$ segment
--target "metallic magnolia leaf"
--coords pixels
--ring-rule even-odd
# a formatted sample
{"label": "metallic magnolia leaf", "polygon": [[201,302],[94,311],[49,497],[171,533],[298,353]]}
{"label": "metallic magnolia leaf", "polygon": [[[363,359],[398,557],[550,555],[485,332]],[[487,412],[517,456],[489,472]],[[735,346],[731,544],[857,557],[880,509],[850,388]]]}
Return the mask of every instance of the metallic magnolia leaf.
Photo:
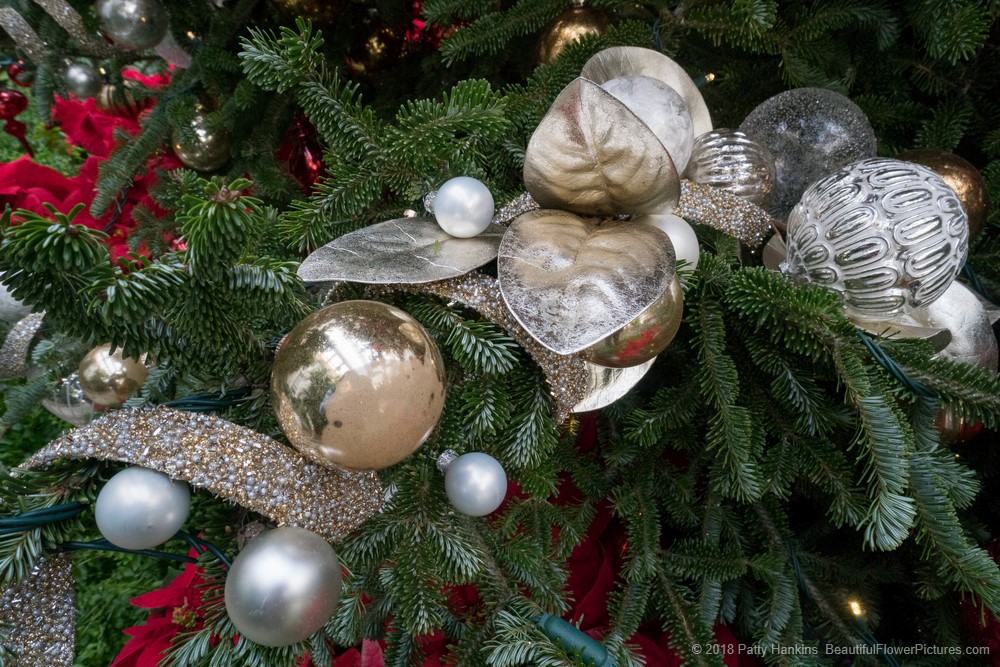
{"label": "metallic magnolia leaf", "polygon": [[665,234],[656,227],[626,222],[587,220],[565,211],[543,209],[522,214],[514,221],[503,238],[498,259],[498,277],[503,298],[520,325],[542,345],[556,353],[566,355],[585,349],[625,326],[659,298],[670,286],[676,270],[674,251]]}
{"label": "metallic magnolia leaf", "polygon": [[401,218],[366,227],[340,237],[310,254],[298,269],[298,276],[306,282],[342,281],[378,284],[416,284],[438,281],[465,274],[495,259],[506,227],[493,223],[480,235],[470,238],[456,238],[444,232],[432,218]]}
{"label": "metallic magnolia leaf", "polygon": [[625,395],[644,377],[655,362],[655,358],[637,366],[626,368],[610,368],[586,362],[586,369],[589,375],[587,388],[585,397],[572,409],[574,413],[596,410],[610,405]]}
{"label": "metallic magnolia leaf", "polygon": [[562,209],[588,216],[636,215],[670,210],[680,197],[679,175],[667,150],[652,131],[625,105],[591,81],[579,77],[560,93],[534,132],[527,147],[523,172],[526,189],[542,208]]}
{"label": "metallic magnolia leaf", "polygon": [[660,80],[675,90],[685,101],[692,119],[694,133],[696,137],[713,129],[711,118],[708,108],[697,86],[680,65],[661,53],[650,49],[626,46],[608,48],[594,55],[584,66],[581,76],[599,84],[621,77],[645,76]]}

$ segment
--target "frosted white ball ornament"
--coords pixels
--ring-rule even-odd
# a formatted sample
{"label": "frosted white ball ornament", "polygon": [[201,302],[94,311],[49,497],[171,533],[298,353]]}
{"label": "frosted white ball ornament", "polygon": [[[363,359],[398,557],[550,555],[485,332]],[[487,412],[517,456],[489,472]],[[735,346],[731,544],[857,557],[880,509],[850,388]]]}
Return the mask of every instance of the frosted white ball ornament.
{"label": "frosted white ball ornament", "polygon": [[788,252],[780,270],[792,278],[817,283],[841,293],[851,314],[869,319],[890,319],[934,302],[948,289],[966,261],[969,235],[967,216],[958,197],[937,173],[921,165],[892,159],[874,158],[854,162],[811,184],[789,215],[787,231]]}
{"label": "frosted white ball ornament", "polygon": [[460,238],[471,238],[483,232],[489,225],[494,215],[495,206],[493,196],[487,187],[480,181],[470,177],[461,176],[450,179],[439,188],[433,199],[433,212],[439,226],[449,235]]}
{"label": "frosted white ball ornament", "polygon": [[695,231],[685,219],[673,214],[668,213],[664,214],[651,214],[636,216],[633,220],[637,223],[655,226],[668,235],[675,251],[676,260],[683,260],[687,261],[686,270],[692,270],[697,267],[700,248]]}
{"label": "frosted white ball ornament", "polygon": [[507,476],[501,464],[490,455],[478,452],[469,453],[453,458],[454,453],[448,451],[439,460],[439,467],[445,468],[445,489],[449,500],[458,512],[469,516],[478,517],[490,514],[502,504],[507,492]]}
{"label": "frosted white ball ornament", "polygon": [[328,542],[321,537],[303,528],[284,526],[264,533],[250,541],[234,560],[226,579],[224,598],[227,614],[243,638],[265,646],[277,647],[286,646],[305,640],[325,625],[332,615],[339,600],[342,584],[342,574],[336,554]]}
{"label": "frosted white ball ornament", "polygon": [[114,545],[124,549],[135,550],[151,549],[167,541],[176,534],[187,519],[190,507],[190,490],[184,482],[174,481],[163,473],[141,467],[129,467],[114,475],[100,491],[95,506],[96,523],[102,536]]}
{"label": "frosted white ball ornament", "polygon": [[628,107],[657,137],[670,155],[678,174],[683,174],[692,154],[694,138],[693,121],[686,102],[682,96],[670,86],[660,80],[646,76],[617,77],[602,83],[601,87]]}

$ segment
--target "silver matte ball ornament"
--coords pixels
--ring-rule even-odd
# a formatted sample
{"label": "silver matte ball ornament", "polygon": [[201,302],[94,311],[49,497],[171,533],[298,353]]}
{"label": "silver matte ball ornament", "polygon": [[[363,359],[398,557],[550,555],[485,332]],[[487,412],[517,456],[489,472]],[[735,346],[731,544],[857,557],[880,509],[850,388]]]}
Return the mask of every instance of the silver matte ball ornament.
{"label": "silver matte ball ornament", "polygon": [[124,549],[136,550],[151,549],[167,541],[176,534],[187,519],[190,507],[190,492],[186,483],[171,480],[168,476],[160,472],[140,467],[129,467],[114,475],[100,491],[95,506],[96,523],[102,536],[114,545]]}
{"label": "silver matte ball ornament", "polygon": [[989,316],[983,304],[975,294],[968,288],[956,281],[951,284],[942,296],[926,307],[918,309],[912,313],[912,318],[923,326],[948,329],[951,334],[951,341],[935,356],[957,362],[965,363],[996,371],[998,364],[998,345]]}
{"label": "silver matte ball ornament", "polygon": [[481,181],[470,177],[461,176],[450,179],[439,188],[433,200],[433,212],[437,222],[444,231],[452,236],[460,238],[471,238],[483,232],[489,225],[494,215],[495,205],[491,192]]}
{"label": "silver matte ball ornament", "polygon": [[141,51],[154,47],[162,41],[168,30],[168,18],[165,8],[158,0],[97,0],[96,7],[102,30],[118,46],[125,49]]}
{"label": "silver matte ball ornament", "polygon": [[741,131],[721,128],[700,135],[694,141],[692,152],[685,176],[694,182],[719,188],[744,198],[763,208],[768,208],[773,195],[776,177],[774,158],[768,150]]}
{"label": "silver matte ball ornament", "polygon": [[627,106],[656,136],[667,150],[679,175],[683,173],[691,157],[694,138],[693,121],[687,105],[682,96],[670,86],[660,80],[647,76],[629,76],[614,78],[601,84],[601,87]]}
{"label": "silver matte ball ornament", "polygon": [[931,304],[947,290],[965,262],[968,251],[968,225],[963,207],[952,189],[932,169],[900,160],[877,158],[859,161],[818,180],[807,190],[789,216],[787,234],[788,254],[780,269],[790,277],[820,284],[843,294],[849,313],[868,319],[888,319]]}
{"label": "silver matte ball ornament", "polygon": [[86,62],[73,62],[68,64],[64,72],[64,77],[67,91],[79,99],[95,98],[100,92],[104,82],[103,78],[97,68]]}
{"label": "silver matte ball ornament", "polygon": [[816,180],[843,166],[876,155],[876,139],[871,124],[860,108],[845,96],[830,90],[815,88],[800,88],[783,92],[764,101],[750,113],[738,129],[768,150],[775,159],[776,179],[773,198],[768,211],[783,219],[795,205],[807,187]]}
{"label": "silver matte ball ornament", "polygon": [[202,172],[209,172],[216,171],[229,161],[232,148],[232,141],[230,133],[225,128],[213,130],[209,127],[206,116],[199,111],[193,118],[190,125],[193,135],[189,141],[183,139],[181,133],[175,128],[172,135],[172,143],[174,151],[180,160],[186,167]]}
{"label": "silver matte ball ornament", "polygon": [[303,528],[284,526],[264,533],[250,541],[234,560],[226,579],[224,598],[227,614],[243,638],[264,646],[277,647],[286,646],[305,640],[325,625],[332,615],[339,600],[342,584],[341,571],[337,557],[329,543],[319,536]]}
{"label": "silver matte ball ornament", "polygon": [[684,270],[693,271],[698,265],[700,248],[696,232],[685,219],[670,213],[665,214],[651,214],[634,217],[633,221],[637,223],[651,225],[656,227],[667,234],[674,249],[676,261],[684,260],[686,264]]}
{"label": "silver matte ball ornament", "polygon": [[507,476],[501,464],[494,458],[484,453],[473,452],[461,455],[448,465],[445,475],[445,487],[448,498],[457,511],[468,516],[478,517],[490,514],[502,504],[507,492]]}

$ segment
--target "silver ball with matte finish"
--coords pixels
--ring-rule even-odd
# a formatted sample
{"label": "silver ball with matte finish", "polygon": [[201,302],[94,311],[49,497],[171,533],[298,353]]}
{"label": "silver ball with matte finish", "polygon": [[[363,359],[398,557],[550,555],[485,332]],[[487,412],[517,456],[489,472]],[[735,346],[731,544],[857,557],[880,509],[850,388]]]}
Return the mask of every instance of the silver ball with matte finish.
{"label": "silver ball with matte finish", "polygon": [[290,645],[306,639],[326,624],[336,608],[342,587],[342,576],[338,560],[331,546],[322,537],[302,528],[286,526],[266,532],[250,541],[234,560],[226,580],[224,597],[227,614],[243,638],[265,646],[277,647]]}
{"label": "silver ball with matte finish", "polygon": [[184,482],[174,481],[163,473],[141,467],[129,467],[114,475],[104,486],[98,496],[95,507],[96,523],[102,536],[117,547],[133,550],[151,549],[167,541],[179,530],[186,520],[190,509],[190,490]]}
{"label": "silver ball with matte finish", "polygon": [[97,68],[86,62],[73,62],[68,64],[64,72],[64,77],[67,91],[80,99],[92,98],[98,95],[103,85],[103,79]]}
{"label": "silver ball with matte finish", "polygon": [[161,42],[167,33],[168,21],[166,10],[158,0],[97,0],[96,7],[102,30],[119,47],[131,50],[144,50],[152,48]]}
{"label": "silver ball with matte finish", "polygon": [[504,469],[496,459],[484,453],[475,452],[462,455],[450,463],[445,474],[445,487],[448,498],[457,511],[463,514],[476,517],[488,515],[494,511],[502,504],[506,494],[508,481]]}
{"label": "silver ball with matte finish", "polygon": [[470,238],[482,233],[489,225],[493,217],[495,208],[494,200],[488,188],[479,180],[469,177],[462,176],[453,178],[443,184],[436,193],[433,204],[435,218],[443,230],[450,235],[459,238]]}

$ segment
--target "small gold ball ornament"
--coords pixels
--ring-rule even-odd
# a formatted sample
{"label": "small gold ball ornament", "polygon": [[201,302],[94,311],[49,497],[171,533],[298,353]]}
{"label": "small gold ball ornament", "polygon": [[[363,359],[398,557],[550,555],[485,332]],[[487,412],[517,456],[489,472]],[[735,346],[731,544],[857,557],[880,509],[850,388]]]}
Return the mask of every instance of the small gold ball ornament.
{"label": "small gold ball ornament", "polygon": [[950,152],[936,149],[914,149],[898,154],[899,159],[927,166],[940,175],[945,182],[954,190],[968,215],[969,235],[971,241],[985,229],[989,213],[989,193],[982,175],[973,165],[963,158]]}
{"label": "small gold ball ornament", "polygon": [[573,6],[556,17],[549,25],[544,28],[539,40],[536,60],[539,65],[550,63],[556,59],[567,46],[590,34],[603,34],[610,25],[610,20],[607,14],[598,9],[587,6],[579,2],[575,2]]}
{"label": "small gold ball ornament", "polygon": [[136,100],[131,90],[140,84],[131,80],[126,80],[118,84],[104,83],[94,98],[97,108],[106,113],[117,115],[135,115],[140,110],[141,106]]}
{"label": "small gold ball ornament", "polygon": [[406,47],[403,31],[377,19],[368,23],[368,33],[349,50],[346,61],[349,70],[355,77],[362,78],[379,74],[393,67],[405,53]]}
{"label": "small gold ball ornament", "polygon": [[131,358],[123,358],[121,348],[111,352],[111,344],[104,344],[93,349],[82,359],[78,370],[80,386],[86,396],[96,404],[111,407],[119,407],[129,398],[136,394],[145,382],[148,375],[148,369],[142,361]]}
{"label": "small gold ball ornament", "polygon": [[271,393],[280,426],[293,446],[312,460],[328,466],[356,470],[381,469],[393,465],[418,449],[436,425],[444,407],[444,364],[433,340],[416,320],[402,310],[379,302],[356,300],[337,303],[312,313],[299,323],[279,345],[272,370]]}
{"label": "small gold ball ornament", "polygon": [[683,291],[679,278],[675,275],[669,287],[660,298],[624,327],[585,350],[583,356],[587,361],[602,366],[613,368],[627,368],[639,365],[654,358],[668,346],[678,331],[683,315]]}
{"label": "small gold ball ornament", "polygon": [[211,172],[217,170],[229,161],[232,148],[231,134],[225,128],[213,130],[208,126],[206,115],[199,111],[193,118],[190,125],[193,132],[193,138],[189,141],[184,140],[176,127],[172,136],[173,149],[182,163],[189,168],[202,172]]}
{"label": "small gold ball ornament", "polygon": [[282,12],[290,17],[302,17],[311,20],[319,26],[330,25],[342,13],[343,3],[330,0],[274,0],[274,5]]}

